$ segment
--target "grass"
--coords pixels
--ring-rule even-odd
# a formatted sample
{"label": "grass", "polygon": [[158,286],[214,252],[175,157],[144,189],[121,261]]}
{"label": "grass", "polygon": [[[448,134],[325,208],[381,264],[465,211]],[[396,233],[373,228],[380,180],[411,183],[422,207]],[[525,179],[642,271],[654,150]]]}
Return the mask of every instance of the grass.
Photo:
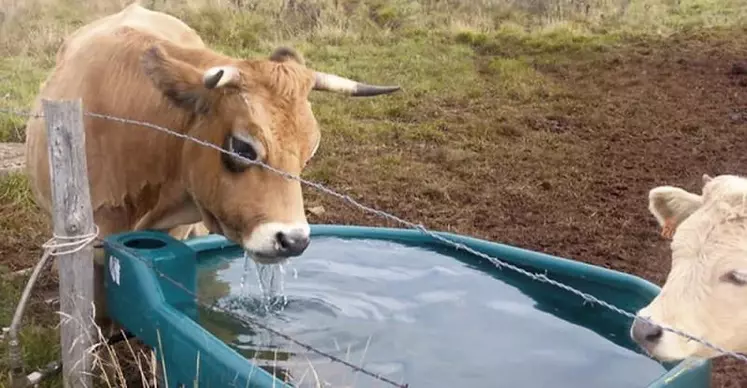
{"label": "grass", "polygon": [[[313,94],[311,99],[323,131],[323,143],[304,176],[362,199],[367,204],[447,229],[464,232],[501,229],[501,217],[516,219],[499,212],[487,216],[485,208],[501,206],[486,191],[499,186],[503,197],[539,210],[526,212],[533,218],[549,209],[540,192],[526,187],[555,188],[553,179],[567,178],[571,190],[553,195],[570,202],[578,191],[590,185],[576,167],[565,170],[534,168],[536,162],[581,167],[596,151],[585,146],[585,136],[598,136],[615,110],[603,110],[598,102],[613,89],[604,77],[583,76],[592,69],[612,68],[674,45],[692,53],[692,47],[737,47],[747,15],[741,0],[653,0],[589,1],[551,0],[515,2],[496,0],[268,0],[199,0],[179,1],[142,1],[147,6],[174,14],[196,29],[212,48],[236,56],[268,55],[277,44],[291,45],[303,52],[310,67],[374,83],[403,85],[405,91],[382,98],[351,99],[336,95]],[[41,82],[54,65],[54,54],[65,36],[84,23],[120,9],[125,1],[97,0],[85,4],[72,0],[0,0],[0,109],[29,110]],[[34,205],[25,177],[16,173],[0,180],[0,273],[31,266],[40,253],[39,246],[49,235],[49,224]],[[57,316],[37,298],[27,314],[22,335],[27,368],[37,368],[58,357]],[[324,203],[332,217],[312,220],[372,224],[372,218],[351,213],[339,205],[331,205],[314,192],[308,192],[307,206]],[[0,327],[8,324],[25,279],[0,283]],[[24,118],[0,113],[0,141],[23,142]],[[44,279],[39,290],[54,290],[54,279]],[[593,128],[585,135],[570,132],[570,128]],[[5,366],[5,350],[0,344],[0,372]],[[5,373],[0,373],[0,387],[7,383]],[[44,386],[60,386],[57,379]]]}

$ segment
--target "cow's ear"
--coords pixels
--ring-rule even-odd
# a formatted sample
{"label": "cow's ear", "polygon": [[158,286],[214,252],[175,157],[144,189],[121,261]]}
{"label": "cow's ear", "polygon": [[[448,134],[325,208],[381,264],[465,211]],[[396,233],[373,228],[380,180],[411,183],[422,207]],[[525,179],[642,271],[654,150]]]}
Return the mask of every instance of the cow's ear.
{"label": "cow's ear", "polygon": [[649,191],[649,210],[663,229],[661,234],[670,239],[679,225],[702,205],[702,196],[694,194],[677,187],[669,186],[659,186]]}
{"label": "cow's ear", "polygon": [[226,86],[238,82],[238,70],[229,66],[211,68],[204,72],[189,63],[179,60],[168,55],[164,48],[159,45],[154,45],[142,55],[141,64],[145,72],[159,90],[179,107],[203,114],[209,111],[211,102],[210,89]]}
{"label": "cow's ear", "polygon": [[284,62],[290,60],[302,65],[305,65],[305,60],[301,54],[296,50],[290,47],[283,46],[279,46],[272,52],[270,56],[270,60],[277,62]]}

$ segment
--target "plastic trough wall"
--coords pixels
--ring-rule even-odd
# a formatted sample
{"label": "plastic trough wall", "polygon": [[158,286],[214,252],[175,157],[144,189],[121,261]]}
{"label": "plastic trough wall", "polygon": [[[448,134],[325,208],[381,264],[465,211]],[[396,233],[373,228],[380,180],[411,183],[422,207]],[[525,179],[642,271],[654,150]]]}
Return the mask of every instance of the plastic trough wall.
{"label": "plastic trough wall", "polygon": [[[112,244],[106,244],[106,285],[107,307],[111,318],[156,351],[159,366],[164,366],[167,388],[192,387],[291,387],[249,361],[195,322],[198,307],[194,298],[185,289],[196,295],[197,267],[202,253],[238,247],[222,236],[212,235],[181,242],[162,232],[143,231],[125,233],[109,236],[106,240]],[[546,271],[548,276],[596,296],[628,311],[636,311],[658,294],[659,287],[635,276],[533,251],[448,233],[438,233],[442,236],[476,250],[531,271]],[[415,230],[331,225],[311,225],[312,237],[328,237],[378,239],[429,246],[443,250],[454,249]],[[687,367],[684,362],[674,366],[647,388],[710,388],[711,361],[697,360]],[[481,258],[470,254],[471,263],[480,266],[491,265]],[[572,297],[552,287],[544,293],[564,297]],[[630,347],[629,339],[624,335],[616,340],[620,346]],[[588,306],[599,309],[600,314],[618,314],[597,306]],[[119,244],[130,249],[115,248]],[[173,281],[180,283],[183,288],[176,286]],[[551,298],[545,298],[546,303],[551,303]],[[627,318],[617,315],[622,320]]]}

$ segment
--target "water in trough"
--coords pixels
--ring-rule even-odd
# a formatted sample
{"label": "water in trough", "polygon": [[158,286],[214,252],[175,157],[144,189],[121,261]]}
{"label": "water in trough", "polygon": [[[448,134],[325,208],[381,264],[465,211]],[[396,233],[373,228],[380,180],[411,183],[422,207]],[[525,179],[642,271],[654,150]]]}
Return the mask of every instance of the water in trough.
{"label": "water in trough", "polygon": [[[626,335],[627,322],[619,321],[620,316],[604,314],[585,305],[577,298],[555,289],[552,304],[541,302],[529,292],[532,280],[502,281],[507,271],[490,273],[433,250],[386,241],[319,237],[314,240],[304,255],[281,267],[259,266],[264,287],[260,287],[252,262],[245,263],[240,250],[200,270],[199,293],[223,308],[259,321],[302,342],[392,380],[414,387],[607,387],[643,387],[666,371],[662,365],[609,339]],[[368,387],[383,387],[387,385],[257,328],[244,325],[230,315],[201,309],[199,323],[245,356],[266,368],[273,367],[297,386]]]}

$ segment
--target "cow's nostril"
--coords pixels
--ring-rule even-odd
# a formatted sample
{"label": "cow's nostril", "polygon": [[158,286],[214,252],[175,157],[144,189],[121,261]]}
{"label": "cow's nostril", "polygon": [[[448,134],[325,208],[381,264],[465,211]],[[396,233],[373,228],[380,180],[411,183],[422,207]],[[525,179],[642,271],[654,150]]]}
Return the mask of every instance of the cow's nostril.
{"label": "cow's nostril", "polygon": [[281,249],[286,250],[288,249],[288,241],[284,233],[282,232],[277,232],[275,237],[281,248]]}
{"label": "cow's nostril", "polygon": [[659,340],[662,336],[663,334],[663,330],[660,326],[656,325],[651,329],[652,331],[645,336],[646,341],[651,342],[655,342]]}
{"label": "cow's nostril", "polygon": [[632,336],[635,341],[641,344],[650,343],[655,343],[659,341],[663,335],[663,330],[660,326],[643,319],[636,318],[633,325],[632,332]]}
{"label": "cow's nostril", "polygon": [[280,232],[278,232],[275,237],[280,247],[281,252],[291,256],[296,256],[302,254],[309,244],[310,240],[306,235]]}

